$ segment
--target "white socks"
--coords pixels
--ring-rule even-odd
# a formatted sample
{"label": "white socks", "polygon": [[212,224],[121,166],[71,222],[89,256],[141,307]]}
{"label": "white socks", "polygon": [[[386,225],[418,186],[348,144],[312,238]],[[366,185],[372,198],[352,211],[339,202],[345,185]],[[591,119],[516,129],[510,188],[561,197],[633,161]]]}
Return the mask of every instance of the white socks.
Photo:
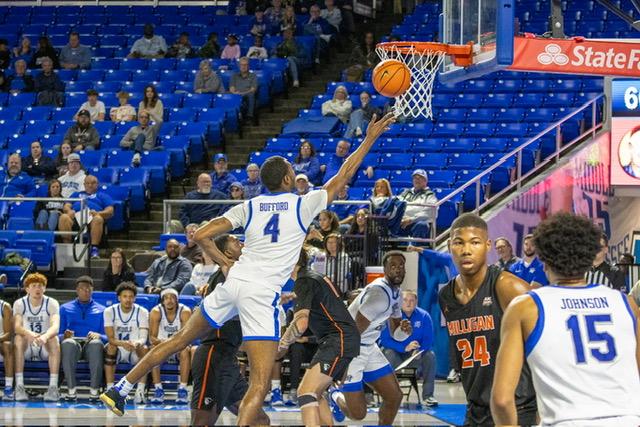
{"label": "white socks", "polygon": [[15,373],[16,386],[24,386],[24,380],[23,373]]}
{"label": "white socks", "polygon": [[6,388],[13,387],[13,377],[5,377],[5,386]]}
{"label": "white socks", "polygon": [[182,389],[186,389],[187,387],[187,383],[179,383],[179,388]]}
{"label": "white socks", "polygon": [[59,375],[57,374],[50,374],[49,388],[50,387],[57,387],[58,385],[58,379]]}
{"label": "white socks", "polygon": [[126,378],[126,376],[119,381],[117,383],[114,387],[122,397],[126,397],[132,389],[133,388],[133,384],[129,383]]}
{"label": "white socks", "polygon": [[162,383],[157,383],[155,384],[154,385],[155,389],[163,389]]}
{"label": "white socks", "polygon": [[280,389],[281,382],[279,381],[281,380],[271,380],[271,390],[278,389]]}

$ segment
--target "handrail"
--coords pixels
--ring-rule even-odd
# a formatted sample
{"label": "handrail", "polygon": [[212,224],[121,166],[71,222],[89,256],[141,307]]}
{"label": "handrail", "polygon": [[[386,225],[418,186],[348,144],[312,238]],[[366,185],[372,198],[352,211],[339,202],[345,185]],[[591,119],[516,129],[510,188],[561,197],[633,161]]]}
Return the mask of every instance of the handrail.
{"label": "handrail", "polygon": [[[436,203],[427,206],[438,208],[445,203],[462,194],[465,190],[473,185],[476,185],[475,212],[507,191],[512,190],[514,186],[520,187],[522,178],[528,177],[553,160],[558,159],[561,151],[570,147],[590,133],[595,137],[597,131],[602,127],[602,123],[596,123],[598,102],[605,97],[603,93],[587,102],[566,116],[552,124],[511,151],[505,154],[495,163],[472,178],[452,192],[441,199]],[[504,189],[494,195],[490,198],[481,203],[480,196],[481,180],[513,158],[516,155],[516,176],[514,181]],[[549,133],[556,130],[556,151],[524,175],[522,173],[522,151]],[[591,126],[575,139],[562,146],[558,137],[562,125],[588,108],[592,108],[592,117]],[[446,231],[437,236],[436,223],[435,217],[430,225],[431,237],[427,240],[435,244],[445,235]]]}

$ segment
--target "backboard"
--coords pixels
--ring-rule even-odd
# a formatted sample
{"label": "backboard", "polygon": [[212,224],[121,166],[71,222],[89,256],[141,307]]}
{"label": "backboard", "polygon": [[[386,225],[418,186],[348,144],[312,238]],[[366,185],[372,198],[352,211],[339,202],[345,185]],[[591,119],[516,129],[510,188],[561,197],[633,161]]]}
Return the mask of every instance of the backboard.
{"label": "backboard", "polygon": [[483,75],[506,67],[512,64],[514,56],[514,6],[515,0],[443,0],[443,13],[441,17],[440,26],[443,43],[461,45],[473,42],[473,64],[468,67],[460,67],[455,65],[450,58],[446,58],[440,74],[440,81],[447,83],[454,83]]}

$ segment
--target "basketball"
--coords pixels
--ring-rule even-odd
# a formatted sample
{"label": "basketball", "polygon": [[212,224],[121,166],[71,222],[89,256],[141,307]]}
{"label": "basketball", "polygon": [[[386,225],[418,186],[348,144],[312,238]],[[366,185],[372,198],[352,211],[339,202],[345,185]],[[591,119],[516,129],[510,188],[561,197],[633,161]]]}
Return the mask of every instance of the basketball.
{"label": "basketball", "polygon": [[394,98],[401,95],[407,91],[411,83],[411,74],[410,70],[405,64],[400,61],[392,59],[381,61],[374,69],[372,78],[373,84],[378,93],[387,97]]}

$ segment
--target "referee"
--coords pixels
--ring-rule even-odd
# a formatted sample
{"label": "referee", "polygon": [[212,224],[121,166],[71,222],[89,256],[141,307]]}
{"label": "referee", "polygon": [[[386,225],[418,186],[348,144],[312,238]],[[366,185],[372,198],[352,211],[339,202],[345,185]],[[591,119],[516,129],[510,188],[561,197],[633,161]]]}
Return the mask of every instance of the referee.
{"label": "referee", "polygon": [[588,284],[597,284],[606,286],[617,290],[626,291],[626,278],[624,272],[618,268],[613,266],[604,260],[608,252],[608,238],[605,233],[602,233],[600,239],[601,250],[597,254],[592,264],[592,266],[585,274],[585,282]]}

